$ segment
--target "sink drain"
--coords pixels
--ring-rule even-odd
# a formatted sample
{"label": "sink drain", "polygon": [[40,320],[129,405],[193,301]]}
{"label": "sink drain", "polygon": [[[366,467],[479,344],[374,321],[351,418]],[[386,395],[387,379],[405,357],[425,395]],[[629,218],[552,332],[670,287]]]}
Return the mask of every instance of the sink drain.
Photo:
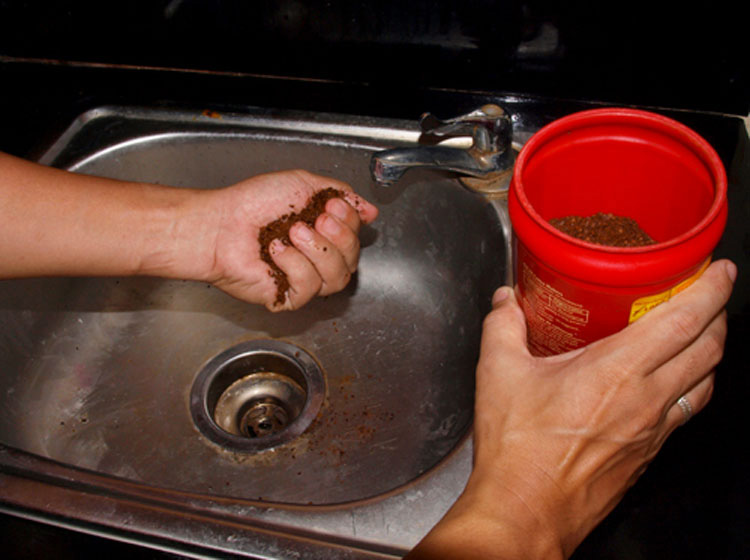
{"label": "sink drain", "polygon": [[[283,374],[268,372],[248,374],[234,382],[220,395],[213,413],[214,420],[219,427],[230,433],[247,437],[262,437],[281,431],[302,413],[306,399],[306,390],[291,377]],[[258,360],[258,353],[254,358]]]}
{"label": "sink drain", "polygon": [[191,411],[195,424],[203,434],[216,444],[231,450],[250,452],[275,447],[300,435],[311,424],[323,402],[325,385],[322,372],[312,356],[297,346],[277,340],[259,340],[244,343],[229,349],[212,359],[199,373],[191,391]]}

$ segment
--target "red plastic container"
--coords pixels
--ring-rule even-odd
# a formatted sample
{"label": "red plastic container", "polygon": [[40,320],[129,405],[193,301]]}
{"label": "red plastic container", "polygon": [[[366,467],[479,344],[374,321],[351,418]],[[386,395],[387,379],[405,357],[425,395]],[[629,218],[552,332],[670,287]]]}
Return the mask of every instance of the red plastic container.
{"label": "red plastic container", "polygon": [[[539,356],[569,351],[615,332],[689,285],[707,265],[727,223],[726,172],[715,150],[695,132],[670,118],[644,111],[618,108],[585,111],[562,118],[541,129],[525,145],[517,158],[509,195],[509,211],[516,238],[516,283],[529,327],[529,349]],[[588,216],[600,212],[631,217],[658,243],[636,248],[607,247],[578,240],[550,226],[549,219],[572,215]]]}

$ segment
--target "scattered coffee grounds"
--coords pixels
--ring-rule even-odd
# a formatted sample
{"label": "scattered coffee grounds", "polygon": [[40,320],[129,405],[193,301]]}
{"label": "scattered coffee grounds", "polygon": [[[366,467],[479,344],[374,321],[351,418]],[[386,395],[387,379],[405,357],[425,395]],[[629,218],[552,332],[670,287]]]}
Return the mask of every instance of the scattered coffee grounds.
{"label": "scattered coffee grounds", "polygon": [[596,244],[617,247],[636,247],[650,245],[656,243],[649,235],[644,232],[633,218],[603,213],[599,213],[585,217],[575,215],[552,219],[549,223],[562,232],[579,239]]}
{"label": "scattered coffee grounds", "polygon": [[301,221],[312,228],[318,216],[323,213],[328,200],[337,197],[342,197],[342,192],[333,188],[327,188],[316,193],[312,196],[305,207],[299,212],[292,212],[283,216],[261,228],[258,238],[260,245],[260,257],[271,269],[270,274],[273,278],[277,287],[276,299],[274,303],[278,305],[283,304],[290,286],[287,276],[273,261],[269,249],[269,245],[273,239],[278,239],[287,246],[291,245],[289,230],[294,223]]}

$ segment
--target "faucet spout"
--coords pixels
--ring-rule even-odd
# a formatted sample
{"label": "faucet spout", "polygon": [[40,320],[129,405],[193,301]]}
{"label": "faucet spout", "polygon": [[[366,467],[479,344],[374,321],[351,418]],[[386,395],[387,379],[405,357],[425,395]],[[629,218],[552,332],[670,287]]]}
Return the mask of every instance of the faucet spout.
{"label": "faucet spout", "polygon": [[498,192],[497,182],[501,180],[505,186],[498,189],[506,188],[515,157],[512,147],[512,122],[504,110],[495,105],[486,105],[479,109],[451,120],[441,121],[429,114],[423,115],[420,122],[424,133],[439,137],[471,136],[474,144],[468,149],[438,145],[409,148],[398,148],[377,152],[372,156],[370,168],[373,179],[380,185],[390,186],[397,182],[411,168],[426,167],[454,172],[466,178],[463,183],[470,188],[484,192]]}
{"label": "faucet spout", "polygon": [[497,171],[497,164],[490,158],[482,158],[465,149],[437,146],[414,148],[399,148],[382,151],[375,154],[371,160],[371,172],[374,179],[380,184],[386,186],[394,185],[409,169],[420,167],[432,168],[455,172],[461,175],[481,178],[485,178]]}

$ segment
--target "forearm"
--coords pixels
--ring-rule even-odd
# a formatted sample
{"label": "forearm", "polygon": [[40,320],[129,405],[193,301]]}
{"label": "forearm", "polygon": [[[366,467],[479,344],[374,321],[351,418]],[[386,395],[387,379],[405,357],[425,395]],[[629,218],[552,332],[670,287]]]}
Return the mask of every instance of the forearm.
{"label": "forearm", "polygon": [[[197,277],[198,268],[188,264],[182,256],[186,250],[187,239],[200,240],[211,234],[208,225],[202,226],[194,211],[199,205],[195,199],[202,195],[199,191],[120,181],[75,174],[35,164],[0,153],[0,277],[10,278],[15,277],[65,275],[121,275],[144,274],[174,277]],[[196,243],[195,254],[204,250]],[[185,235],[187,229],[198,230]]]}

